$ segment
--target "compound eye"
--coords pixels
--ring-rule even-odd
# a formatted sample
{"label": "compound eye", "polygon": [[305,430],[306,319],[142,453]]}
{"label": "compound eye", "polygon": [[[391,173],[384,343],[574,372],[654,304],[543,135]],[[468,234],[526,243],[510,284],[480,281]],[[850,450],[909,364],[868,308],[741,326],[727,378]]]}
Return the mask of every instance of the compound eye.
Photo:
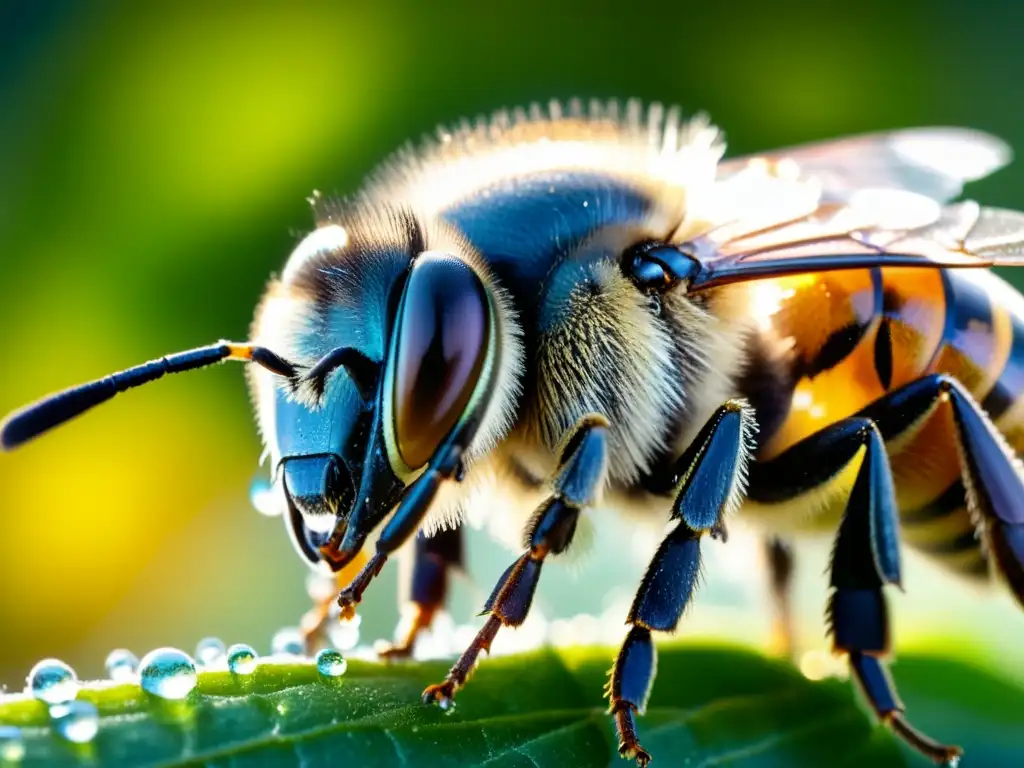
{"label": "compound eye", "polygon": [[479,382],[486,358],[491,334],[489,307],[484,285],[470,267],[451,256],[427,252],[417,258],[405,288],[397,326],[393,398],[395,440],[400,457],[408,468],[417,469],[425,464],[466,411]]}

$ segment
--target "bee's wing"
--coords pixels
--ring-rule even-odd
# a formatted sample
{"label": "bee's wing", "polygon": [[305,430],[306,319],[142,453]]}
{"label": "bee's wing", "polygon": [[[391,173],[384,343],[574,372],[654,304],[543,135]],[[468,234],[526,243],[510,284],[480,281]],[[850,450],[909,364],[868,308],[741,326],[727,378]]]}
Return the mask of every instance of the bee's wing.
{"label": "bee's wing", "polygon": [[1011,149],[1001,140],[983,132],[964,128],[934,127],[874,133],[787,148],[758,155],[725,160],[719,166],[720,177],[726,177],[754,163],[776,164],[790,160],[799,168],[801,177],[814,177],[820,182],[825,200],[841,202],[862,187],[884,187],[915,192],[940,202],[946,202],[958,196],[964,184],[984,177],[1007,165],[1012,158]]}
{"label": "bee's wing", "polygon": [[[809,215],[767,226],[760,220],[752,227],[743,227],[742,222],[732,222],[691,240],[702,269],[689,288],[695,291],[726,284],[803,273],[884,266],[959,268],[1002,266],[1024,266],[1024,213],[1005,209],[983,208],[971,200],[941,207],[921,195],[892,189],[863,189],[852,195],[848,204],[824,203]],[[932,216],[928,205],[936,207]]]}

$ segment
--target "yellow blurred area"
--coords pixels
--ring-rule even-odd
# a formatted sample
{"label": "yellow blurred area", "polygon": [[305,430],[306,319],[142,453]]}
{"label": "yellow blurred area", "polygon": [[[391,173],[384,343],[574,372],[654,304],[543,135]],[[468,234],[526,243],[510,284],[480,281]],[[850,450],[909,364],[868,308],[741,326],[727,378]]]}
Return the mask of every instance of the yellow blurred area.
{"label": "yellow blurred area", "polygon": [[[216,294],[228,294],[235,309],[226,328],[207,322],[201,335],[177,332],[194,316],[195,298],[169,291],[164,338],[182,348],[232,334],[242,337],[269,264],[241,248],[227,255],[209,249],[210,231],[248,227],[279,200],[279,185],[293,185],[323,158],[325,144],[354,147],[370,123],[373,91],[395,75],[400,56],[380,56],[375,44],[388,36],[388,17],[328,3],[321,7],[252,6],[242,16],[228,8],[175,6],[159,13],[128,3],[115,13],[90,16],[68,6],[65,21],[50,18],[53,50],[38,50],[40,69],[14,78],[30,108],[37,97],[31,78],[42,79],[55,103],[39,105],[51,114],[36,117],[50,135],[22,137],[51,177],[44,186],[30,173],[3,183],[4,202],[47,221],[45,226],[26,233],[25,218],[3,228],[7,269],[16,273],[4,283],[4,316],[19,332],[6,338],[6,354],[19,365],[3,373],[3,410],[62,386],[93,378],[168,351],[138,311],[161,287],[161,260],[172,270],[200,269],[214,259],[250,274],[212,286]],[[231,487],[235,505],[243,500],[259,454],[240,369],[225,368],[188,382],[169,383],[129,397],[3,459],[0,465],[4,535],[0,540],[3,625],[17,629],[5,636],[0,670],[45,651],[64,652],[105,618],[167,541]],[[167,573],[170,583],[187,582],[187,574]],[[59,130],[45,118],[61,116]]]}
{"label": "yellow blurred area", "polygon": [[[1022,61],[1016,36],[1024,11],[963,21],[962,3],[915,1],[861,9],[855,18],[821,7],[815,21],[803,9],[737,4],[696,8],[665,0],[635,8],[529,0],[505,7],[476,3],[77,3],[67,1],[12,3],[0,13],[0,413],[58,389],[165,354],[227,338],[244,338],[261,288],[311,222],[305,198],[314,189],[346,194],[392,149],[441,123],[540,98],[639,96],[710,112],[739,152],[859,131],[918,124],[961,124],[994,131],[1024,148],[1024,82],[1007,74]],[[0,684],[18,686],[35,659],[55,654],[95,677],[109,648],[176,645],[189,649],[206,633],[266,648],[273,630],[305,611],[304,572],[278,520],[263,519],[248,508],[247,491],[261,451],[239,365],[174,377],[128,394],[0,461]],[[583,580],[550,569],[537,597],[546,612],[601,610],[615,589],[631,594],[644,563],[621,545],[629,529],[602,521]],[[727,612],[747,636],[767,620],[760,576],[743,558],[724,561],[700,595],[711,621],[693,626],[728,634]],[[469,556],[476,589],[458,588],[461,619],[474,612],[509,555],[478,535]],[[395,618],[393,568],[372,589],[363,614],[366,639],[389,635]],[[1024,207],[1024,169],[1015,167],[971,190],[993,205]],[[1022,618],[999,597],[971,614],[980,635],[1020,634]],[[941,573],[919,578],[922,625],[942,625]],[[820,616],[818,570],[805,594],[808,615]],[[937,41],[956,40],[956,55],[935,51]],[[817,621],[806,632],[821,637]]]}
{"label": "yellow blurred area", "polygon": [[92,78],[79,96],[90,106],[79,137],[92,151],[77,156],[84,165],[79,178],[105,177],[105,193],[113,205],[146,210],[163,203],[171,215],[188,217],[181,224],[201,227],[209,217],[251,216],[254,209],[275,201],[277,185],[321,160],[324,145],[357,146],[374,106],[373,93],[394,77],[402,63],[400,45],[383,57],[376,46],[398,32],[385,12],[369,15],[354,5],[324,3],[316,8],[275,4],[249,6],[242,15],[230,6],[175,6],[155,24],[148,23],[151,12],[138,5],[124,17],[118,16],[95,44],[105,48],[104,64],[110,58],[121,63]]}

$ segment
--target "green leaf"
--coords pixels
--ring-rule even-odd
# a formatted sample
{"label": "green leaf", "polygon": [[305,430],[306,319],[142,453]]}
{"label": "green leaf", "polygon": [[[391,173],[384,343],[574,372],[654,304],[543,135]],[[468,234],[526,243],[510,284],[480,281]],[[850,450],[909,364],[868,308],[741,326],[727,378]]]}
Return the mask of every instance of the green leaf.
{"label": "green leaf", "polygon": [[[0,697],[0,724],[22,726],[25,745],[24,766],[196,766],[250,768],[257,766],[391,766],[431,764],[505,766],[591,765],[628,766],[616,755],[614,731],[600,695],[613,652],[606,649],[578,649],[567,652],[541,651],[526,655],[485,660],[450,715],[419,703],[422,688],[444,677],[446,663],[387,665],[353,661],[343,679],[321,681],[312,662],[265,663],[247,680],[219,671],[201,672],[198,687],[185,702],[163,702],[130,685],[89,684],[78,696],[96,704],[101,714],[99,733],[91,743],[79,747],[64,741],[51,729],[45,705],[22,696]],[[739,649],[674,645],[661,647],[657,685],[646,716],[640,719],[641,741],[662,765],[717,766],[924,766],[929,765],[872,722],[845,681],[810,682],[786,664]],[[961,662],[923,656],[905,656],[893,670],[912,721],[926,731],[966,748],[964,766],[1024,766],[1024,691]]]}

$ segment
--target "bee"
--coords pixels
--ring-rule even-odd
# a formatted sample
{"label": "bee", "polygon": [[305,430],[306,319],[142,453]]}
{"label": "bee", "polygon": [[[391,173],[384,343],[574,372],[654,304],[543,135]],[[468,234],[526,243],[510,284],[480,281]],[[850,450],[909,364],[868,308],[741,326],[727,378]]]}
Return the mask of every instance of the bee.
{"label": "bee", "polygon": [[603,505],[670,526],[639,585],[606,692],[624,757],[648,764],[636,730],[656,672],[652,633],[672,632],[694,595],[705,536],[725,538],[733,514],[764,532],[781,627],[786,625],[792,537],[813,530],[834,530],[827,617],[833,641],[881,722],[936,763],[954,763],[961,751],[918,732],[910,725],[885,664],[891,645],[885,586],[900,585],[902,541],[970,579],[995,573],[1024,603],[1024,300],[988,268],[1024,260],[1024,214],[955,200],[965,184],[1007,164],[1010,150],[994,137],[961,128],[914,129],[869,135],[726,160],[723,138],[707,119],[654,105],[573,102],[498,113],[396,153],[348,200],[312,199],[317,227],[299,243],[257,308],[249,342],[223,342],[167,356],[51,396],[8,416],[0,436],[10,450],[129,388],[229,359],[246,362],[258,423],[270,460],[272,497],[301,556],[313,566],[351,574],[336,601],[348,619],[390,556],[410,552],[413,620],[406,637],[386,653],[404,655],[444,602],[448,575],[462,560],[461,524],[470,507],[500,498],[522,532],[521,547],[485,603],[486,622],[441,683],[426,688],[424,702],[449,705],[499,631],[525,621],[546,560],[566,553],[589,509]]}

